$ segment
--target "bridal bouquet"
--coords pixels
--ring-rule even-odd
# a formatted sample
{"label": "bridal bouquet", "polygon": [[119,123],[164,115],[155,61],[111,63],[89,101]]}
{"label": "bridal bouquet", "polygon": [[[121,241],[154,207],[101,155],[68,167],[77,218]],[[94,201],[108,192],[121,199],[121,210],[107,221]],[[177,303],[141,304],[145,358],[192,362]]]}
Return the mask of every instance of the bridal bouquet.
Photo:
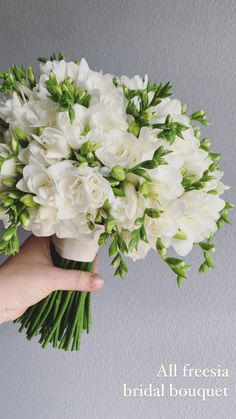
{"label": "bridal bouquet", "polygon": [[[0,243],[0,251],[6,255],[13,255],[19,251],[18,229],[20,225],[37,236],[52,236],[52,256],[55,264],[66,269],[79,269],[91,271],[98,248],[109,241],[109,252],[116,275],[123,277],[127,271],[124,255],[135,260],[145,257],[149,250],[154,249],[177,276],[177,282],[180,287],[190,267],[181,257],[187,255],[197,245],[203,253],[203,261],[198,271],[203,272],[214,266],[210,254],[214,249],[212,238],[223,222],[230,223],[227,212],[232,206],[220,197],[226,188],[221,181],[222,173],[219,168],[220,155],[210,151],[210,139],[201,137],[196,123],[208,125],[204,112],[200,110],[187,117],[186,106],[176,99],[171,100],[171,84],[162,85],[150,82],[147,77],[116,77],[91,70],[85,60],[66,63],[62,52],[57,59],[54,53],[50,58],[40,58],[40,76],[37,81],[32,67],[14,66],[7,71],[0,73],[0,187],[0,215],[6,228]],[[28,339],[39,335],[43,348],[50,342],[56,348],[77,350],[80,346],[80,340],[83,330],[89,331],[91,320],[91,296],[89,292],[67,292],[57,291],[27,310],[17,321],[21,323],[20,331],[26,329]],[[179,257],[167,253],[173,249]]]}

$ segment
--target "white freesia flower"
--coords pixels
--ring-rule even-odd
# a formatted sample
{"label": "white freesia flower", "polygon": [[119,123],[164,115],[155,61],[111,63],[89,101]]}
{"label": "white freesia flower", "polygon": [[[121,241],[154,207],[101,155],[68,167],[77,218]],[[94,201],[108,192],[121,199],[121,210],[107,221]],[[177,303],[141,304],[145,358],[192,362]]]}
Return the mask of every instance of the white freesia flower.
{"label": "white freesia flower", "polygon": [[8,145],[0,143],[0,156],[4,158],[4,160],[0,167],[0,175],[4,177],[5,176],[14,176],[16,173],[16,160],[14,156],[12,154],[10,149]]}
{"label": "white freesia flower", "polygon": [[117,197],[113,202],[111,206],[111,214],[116,220],[121,227],[128,230],[133,230],[135,221],[139,216],[142,216],[145,208],[145,201],[143,197],[138,195],[135,188],[132,184],[127,182],[124,187],[125,197]]}
{"label": "white freesia flower", "polygon": [[88,124],[90,129],[97,128],[101,128],[105,133],[114,129],[127,131],[128,125],[127,120],[125,116],[123,107],[120,107],[118,102],[115,100],[111,100],[106,103],[100,102],[95,104],[89,108],[89,120]]}
{"label": "white freesia flower", "polygon": [[56,78],[59,83],[65,79],[69,77],[70,77],[75,80],[77,79],[79,72],[79,66],[76,62],[71,62],[67,63],[66,61],[62,60],[59,61],[56,60],[52,61],[48,61],[44,64],[43,65],[42,63],[40,67],[42,74],[48,76],[42,80],[44,81],[49,78],[50,73],[52,72],[55,74]]}
{"label": "white freesia flower", "polygon": [[16,158],[12,155],[8,146],[8,145],[0,143],[0,156],[4,159],[1,161],[0,159],[0,191],[8,190],[8,186],[7,188],[3,183],[4,179],[8,177],[14,178],[16,175]]}
{"label": "white freesia flower", "polygon": [[101,162],[107,167],[111,168],[116,165],[121,165],[128,168],[132,167],[139,163],[141,158],[141,152],[137,138],[130,133],[119,131],[121,130],[113,130],[109,133],[100,135],[95,132],[95,135],[91,134],[91,138],[94,142],[99,144],[100,146],[96,151],[96,155]]}
{"label": "white freesia flower", "polygon": [[57,216],[57,209],[53,207],[50,207],[42,206],[41,205],[30,209],[30,219],[29,223],[26,228],[27,230],[32,231],[33,234],[40,237],[47,236],[51,236],[56,233],[58,223]]}
{"label": "white freesia flower", "polygon": [[48,173],[47,169],[41,165],[36,164],[36,162],[25,166],[23,173],[23,177],[17,184],[17,188],[25,192],[29,192],[35,195],[33,199],[37,203],[42,205],[46,207],[48,206],[52,207],[56,206],[56,189],[55,184],[53,180]]}
{"label": "white freesia flower", "polygon": [[188,126],[190,125],[190,121],[188,117],[187,116],[182,114],[181,109],[181,104],[180,100],[167,98],[163,100],[155,108],[154,106],[155,112],[153,110],[152,123],[160,123],[165,122],[166,117],[170,114],[174,122],[178,122]]}
{"label": "white freesia flower", "polygon": [[55,120],[56,116],[56,112],[57,106],[50,99],[46,97],[42,99],[36,91],[32,93],[29,101],[23,102],[15,92],[13,92],[12,98],[6,101],[4,106],[0,106],[0,115],[6,122],[15,126],[19,126],[28,134],[35,133],[35,128],[52,124]]}
{"label": "white freesia flower", "polygon": [[133,76],[135,77],[130,78],[124,75],[120,77],[120,83],[125,85],[128,89],[135,90],[140,89],[142,90],[146,88],[148,83],[148,78],[147,74],[143,77],[145,78],[142,78],[138,75]]}
{"label": "white freesia flower", "polygon": [[219,196],[215,195],[207,194],[197,190],[193,190],[185,193],[180,199],[184,204],[185,208],[184,214],[179,220],[179,227],[193,243],[201,241],[208,237],[217,230],[216,222],[220,216],[220,212],[224,207],[225,203]]}
{"label": "white freesia flower", "polygon": [[200,143],[198,139],[194,137],[193,129],[189,129],[183,132],[184,139],[176,138],[175,142],[169,149],[173,151],[166,157],[166,161],[173,164],[176,168],[183,168],[187,176],[194,176],[196,181],[201,178],[205,170],[207,170],[209,166],[212,162],[208,157],[208,153],[200,148]]}
{"label": "white freesia flower", "polygon": [[[151,248],[150,244],[147,243],[141,240],[140,239],[137,250],[136,249],[132,249],[134,250],[128,252],[127,257],[131,258],[134,262],[145,258],[147,254]],[[127,244],[128,246],[128,244],[131,239],[131,233],[127,230],[123,230],[122,234]]]}
{"label": "white freesia flower", "polygon": [[159,236],[163,242],[168,248],[170,244],[169,239],[174,237],[177,232],[179,227],[178,222],[179,218],[183,215],[184,211],[184,205],[179,199],[174,199],[166,203],[162,208],[163,212],[160,217],[156,218],[152,218],[146,217],[145,220],[145,227],[147,234],[148,239],[152,248],[156,249],[156,241]]}
{"label": "white freesia flower", "polygon": [[204,184],[203,190],[205,191],[203,192],[207,192],[215,190],[219,194],[225,193],[223,192],[228,189],[230,188],[224,184],[221,180],[221,179],[223,176],[224,172],[219,170],[215,170],[215,171],[211,173],[211,175],[213,178],[213,179]]}
{"label": "white freesia flower", "polygon": [[54,181],[57,189],[56,200],[56,205],[58,209],[58,217],[61,219],[69,219],[74,217],[81,212],[87,213],[88,210],[93,211],[102,207],[107,198],[110,203],[115,199],[109,182],[97,171],[89,167],[77,167],[70,161],[63,161],[56,164],[47,169],[47,172]]}
{"label": "white freesia flower", "polygon": [[140,131],[140,133],[138,139],[142,153],[142,160],[151,160],[153,156],[155,150],[157,150],[160,146],[164,146],[168,151],[169,147],[169,144],[165,141],[162,140],[157,137],[160,130],[149,128],[151,127],[142,127]]}
{"label": "white freesia flower", "polygon": [[151,193],[160,203],[164,200],[169,201],[177,198],[183,194],[184,190],[182,183],[182,176],[180,172],[175,168],[168,165],[164,165],[149,171],[150,176],[152,181],[151,186]]}

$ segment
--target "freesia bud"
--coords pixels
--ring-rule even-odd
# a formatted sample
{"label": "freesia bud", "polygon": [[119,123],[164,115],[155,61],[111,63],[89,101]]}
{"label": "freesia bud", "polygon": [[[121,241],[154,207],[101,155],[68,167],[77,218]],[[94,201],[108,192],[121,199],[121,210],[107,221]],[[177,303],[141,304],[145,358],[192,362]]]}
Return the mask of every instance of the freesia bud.
{"label": "freesia bud", "polygon": [[111,171],[111,176],[116,179],[120,181],[121,181],[125,180],[126,176],[126,175],[125,171],[122,166],[118,165],[117,165],[113,166],[113,167]]}
{"label": "freesia bud", "polygon": [[27,227],[28,223],[29,225],[30,216],[29,211],[26,209],[25,209],[21,212],[20,217],[20,221],[23,227]]}
{"label": "freesia bud", "polygon": [[2,237],[3,242],[4,241],[8,241],[12,238],[16,231],[16,227],[14,226],[12,226],[8,228],[4,233]]}
{"label": "freesia bud", "polygon": [[33,199],[33,195],[29,194],[25,194],[27,195],[22,196],[20,200],[23,204],[30,208],[36,206],[37,204]]}
{"label": "freesia bud", "polygon": [[17,181],[16,178],[6,177],[2,179],[2,184],[7,187],[11,188],[14,187]]}
{"label": "freesia bud", "polygon": [[144,196],[148,196],[150,192],[150,184],[148,182],[144,182],[140,187],[140,191]]}

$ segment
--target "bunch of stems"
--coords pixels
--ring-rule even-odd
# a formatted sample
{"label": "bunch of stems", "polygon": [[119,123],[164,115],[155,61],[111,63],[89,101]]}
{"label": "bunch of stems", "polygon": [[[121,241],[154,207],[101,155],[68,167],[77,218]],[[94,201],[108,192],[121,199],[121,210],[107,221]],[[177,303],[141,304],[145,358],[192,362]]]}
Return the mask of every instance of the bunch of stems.
{"label": "bunch of stems", "polygon": [[[22,316],[14,321],[21,324],[19,332],[26,330],[27,339],[30,340],[35,336],[40,337],[39,342],[44,349],[50,343],[54,348],[66,350],[79,350],[82,332],[85,330],[89,333],[91,322],[91,292],[69,291],[55,291],[38,303],[30,307]],[[93,269],[93,262],[77,262],[62,258],[56,252],[52,247],[52,257],[54,265],[66,269],[76,269],[91,272]]]}

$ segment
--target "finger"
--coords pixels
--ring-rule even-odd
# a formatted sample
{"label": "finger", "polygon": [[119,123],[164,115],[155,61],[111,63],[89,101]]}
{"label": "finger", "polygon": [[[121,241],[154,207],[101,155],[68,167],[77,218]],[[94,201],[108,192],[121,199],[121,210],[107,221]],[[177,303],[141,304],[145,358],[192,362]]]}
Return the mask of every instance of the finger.
{"label": "finger", "polygon": [[98,275],[94,273],[75,270],[68,270],[54,267],[50,269],[50,276],[48,279],[48,285],[52,291],[57,290],[66,290],[87,291],[94,291],[99,289],[104,285],[104,280]]}
{"label": "finger", "polygon": [[33,235],[30,235],[25,241],[23,245],[21,247],[21,251],[19,254],[19,258],[24,252],[24,255],[29,254],[31,258],[43,260],[50,260],[50,238],[48,237],[37,237]]}

